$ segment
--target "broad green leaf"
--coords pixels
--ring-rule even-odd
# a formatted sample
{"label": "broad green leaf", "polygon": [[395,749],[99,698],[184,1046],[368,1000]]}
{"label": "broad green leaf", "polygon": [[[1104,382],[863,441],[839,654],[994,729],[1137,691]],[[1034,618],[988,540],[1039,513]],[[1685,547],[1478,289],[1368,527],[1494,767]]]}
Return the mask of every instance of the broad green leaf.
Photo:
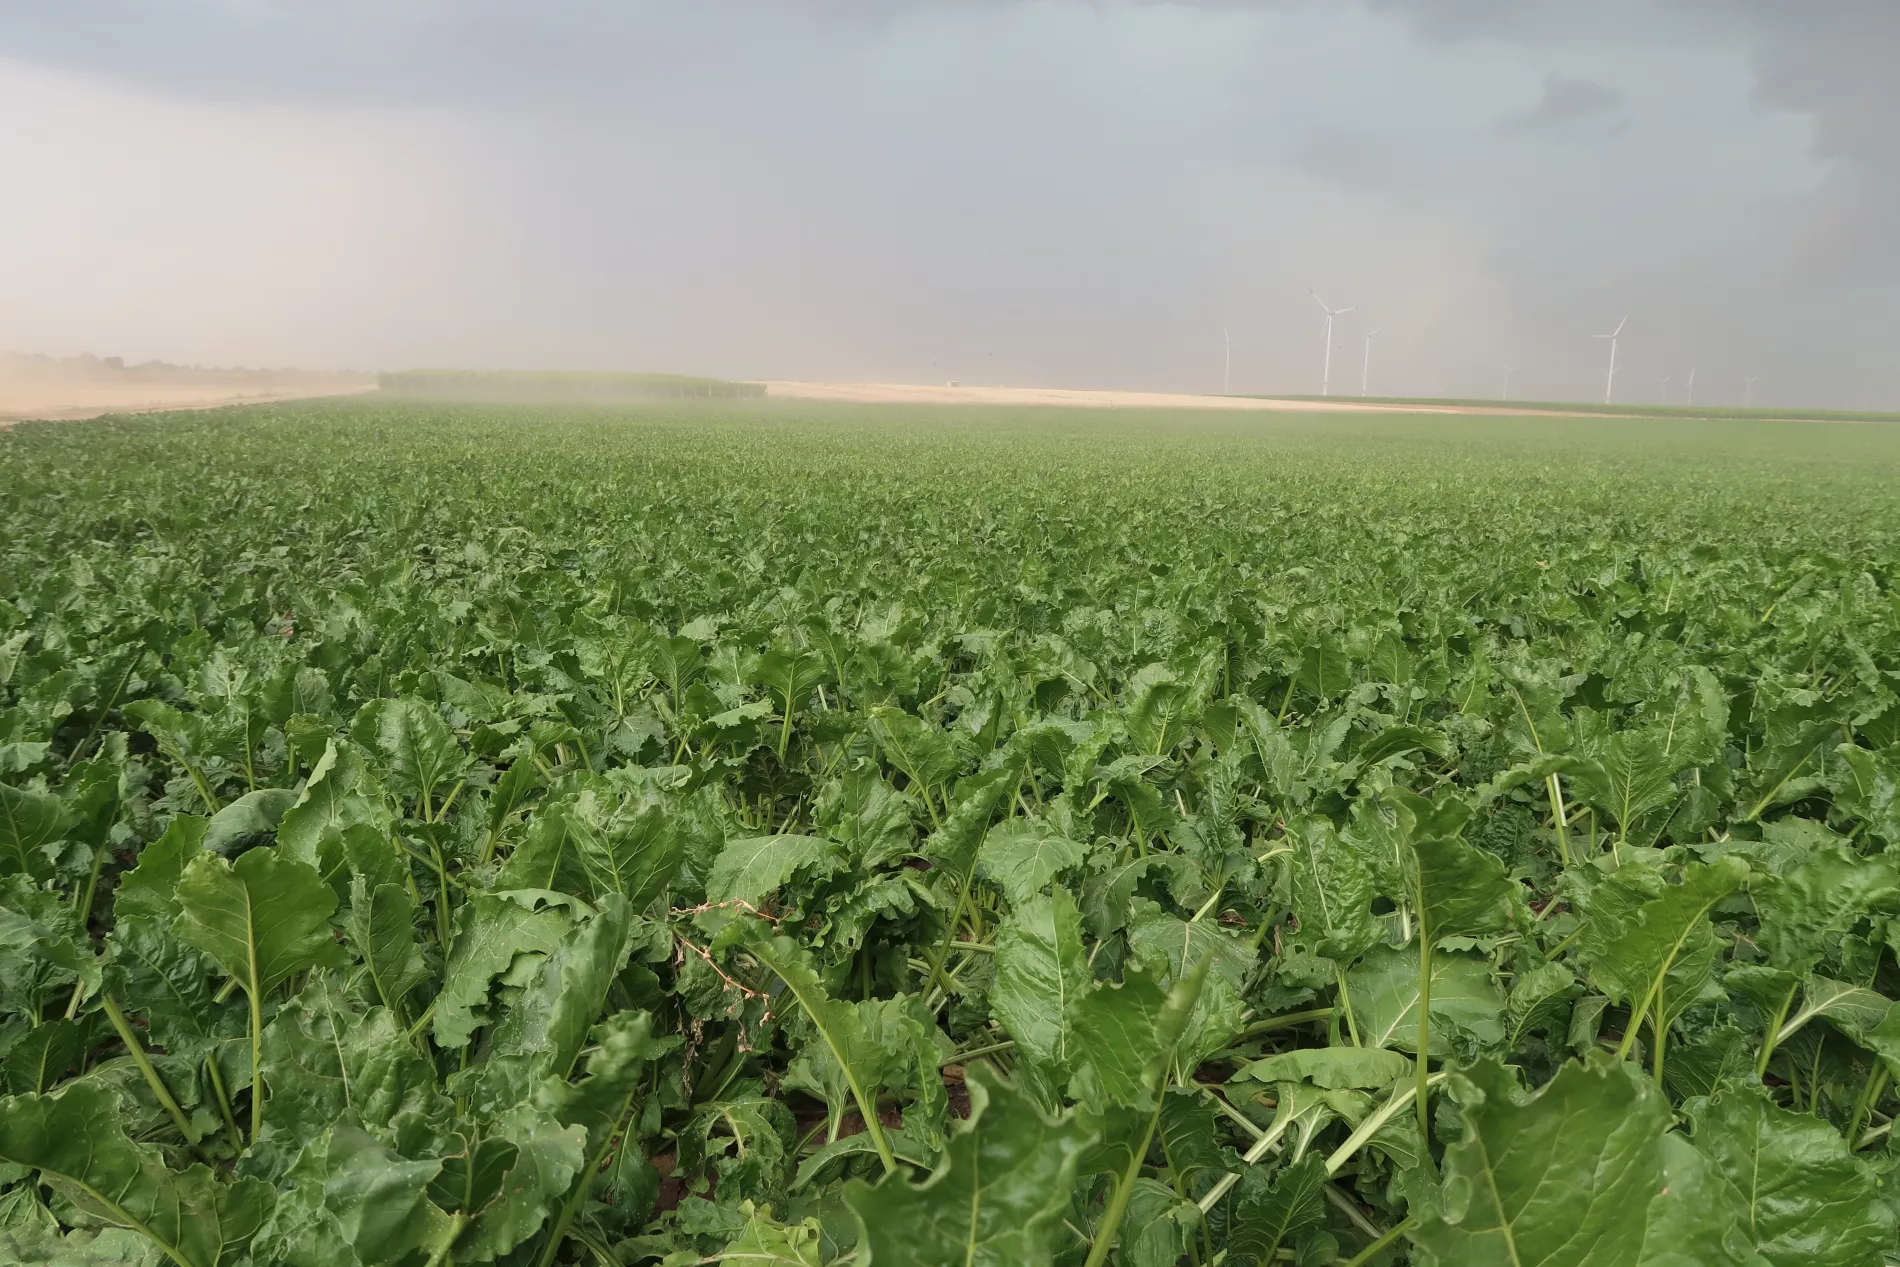
{"label": "broad green leaf", "polygon": [[493,1021],[487,1006],[493,980],[511,967],[518,955],[545,956],[553,951],[574,925],[574,916],[563,906],[547,901],[557,896],[537,890],[479,894],[456,911],[455,933],[444,970],[444,984],[436,999],[433,1028],[436,1043],[449,1048],[465,1046],[476,1029]]}
{"label": "broad green leaf", "polygon": [[377,997],[401,1020],[405,1014],[404,999],[430,975],[418,942],[414,925],[417,910],[407,888],[398,884],[380,884],[372,891],[360,875],[352,881],[351,908],[344,927],[352,949],[367,970]]}
{"label": "broad green leaf", "polygon": [[179,915],[175,891],[189,863],[204,852],[203,841],[208,829],[209,819],[188,815],[173,815],[162,835],[139,851],[136,868],[121,875],[114,906],[115,918],[142,918],[168,925]]}
{"label": "broad green leaf", "polygon": [[1232,1152],[1224,1149],[1216,1111],[1208,1095],[1181,1087],[1171,1087],[1163,1097],[1156,1137],[1169,1170],[1176,1180],[1193,1188],[1198,1175],[1226,1172]]}
{"label": "broad green leaf", "polygon": [[1661,1137],[1663,1187],[1651,1200],[1638,1267],[1768,1267],[1756,1252],[1752,1236],[1748,1234],[1741,1194],[1715,1170],[1713,1163],[1682,1135],[1672,1132]]}
{"label": "broad green leaf", "polygon": [[1285,862],[1292,879],[1292,906],[1299,925],[1292,943],[1349,964],[1381,940],[1383,930],[1370,912],[1377,895],[1373,875],[1355,851],[1341,844],[1336,828],[1327,820],[1303,816],[1288,825],[1285,844],[1292,851]]}
{"label": "broad green leaf", "polygon": [[1328,1047],[1298,1049],[1251,1062],[1234,1075],[1235,1080],[1245,1078],[1263,1082],[1309,1082],[1323,1089],[1375,1089],[1387,1087],[1402,1077],[1410,1077],[1414,1071],[1413,1060],[1395,1051],[1377,1048]]}
{"label": "broad green leaf", "polygon": [[1092,987],[1077,910],[1067,890],[1057,886],[1049,896],[1035,895],[1017,906],[997,931],[996,982],[991,995],[991,1011],[1027,1058],[1066,1074],[1072,1073],[1078,1051],[1073,1051],[1069,1007]]}
{"label": "broad green leaf", "polygon": [[740,1213],[746,1217],[745,1229],[720,1252],[717,1260],[743,1267],[822,1267],[823,1259],[821,1252],[822,1237],[818,1220],[809,1218],[791,1227],[772,1222],[770,1206],[760,1211],[750,1200],[741,1204]]}
{"label": "broad green leaf", "polygon": [[178,1267],[218,1267],[236,1261],[272,1205],[269,1185],[249,1177],[228,1185],[218,1183],[204,1165],[180,1173],[167,1169],[154,1148],[133,1143],[124,1132],[116,1095],[101,1087],[79,1082],[54,1095],[23,1095],[0,1100],[0,1160],[37,1170],[80,1208],[109,1224],[134,1229],[154,1243]]}
{"label": "broad green leaf", "polygon": [[589,1034],[605,1006],[609,990],[630,955],[631,912],[623,898],[611,894],[596,915],[573,928],[548,955],[536,977],[527,984],[489,1035],[486,1058],[480,1066],[479,1080],[492,1105],[498,1108],[524,1101],[544,1077],[569,1078]]}
{"label": "broad green leaf", "polygon": [[458,1134],[449,1142],[460,1145],[460,1150],[440,1157],[441,1167],[429,1185],[429,1195],[438,1207],[451,1213],[477,1214],[501,1192],[505,1180],[520,1158],[518,1145],[496,1136],[479,1137],[473,1140]]}
{"label": "broad green leaf", "polygon": [[366,1131],[353,1117],[346,1117],[304,1147],[286,1178],[290,1186],[256,1240],[261,1259],[304,1267],[333,1267],[351,1253],[364,1265],[401,1262],[413,1252],[425,1254],[438,1245],[451,1226],[450,1217],[429,1199],[428,1186],[442,1168],[438,1158],[405,1158]]}
{"label": "broad green leaf", "polygon": [[1045,888],[1056,874],[1080,863],[1086,854],[1086,846],[1062,836],[1053,826],[1040,820],[1012,819],[990,829],[977,853],[979,871],[1003,889],[1012,906],[1024,903]]}
{"label": "broad green leaf", "polygon": [[1428,1213],[1410,1235],[1429,1263],[1461,1267],[1610,1267],[1635,1262],[1643,1248],[1649,1202],[1663,1187],[1662,1137],[1671,1117],[1664,1099],[1625,1066],[1565,1064],[1550,1083],[1529,1098],[1519,1095],[1511,1071],[1488,1060],[1468,1070],[1469,1091],[1463,1096],[1465,1137],[1445,1151],[1445,1211]]}
{"label": "broad green leaf", "polygon": [[1761,923],[1758,939],[1773,966],[1800,974],[1813,970],[1826,957],[1829,937],[1843,932],[1870,914],[1900,912],[1900,865],[1888,856],[1865,858],[1839,846],[1817,852],[1781,876],[1764,879],[1752,892]]}
{"label": "broad green leaf", "polygon": [[[476,1263],[507,1255],[544,1225],[559,1197],[569,1189],[585,1162],[587,1131],[581,1126],[561,1126],[549,1113],[523,1103],[486,1125],[487,1134],[474,1146],[472,1159],[444,1157],[444,1171],[458,1164],[466,1168],[479,1210],[470,1226],[453,1243],[459,1257]],[[431,1184],[433,1197],[439,1190],[440,1178]]]}
{"label": "broad green leaf", "polygon": [[1418,875],[1422,922],[1436,943],[1448,937],[1470,937],[1507,930],[1521,920],[1524,909],[1522,886],[1508,877],[1501,860],[1492,854],[1452,837],[1424,837],[1412,840]]}
{"label": "broad green leaf", "polygon": [[636,1093],[641,1089],[650,1065],[681,1045],[680,1037],[655,1035],[653,1014],[630,1010],[613,1014],[595,1026],[583,1076],[576,1081],[550,1078],[536,1091],[536,1104],[548,1110],[562,1125],[579,1125],[588,1132],[588,1150],[590,1157],[607,1148],[623,1123]]}
{"label": "broad green leaf", "polygon": [[888,760],[908,777],[920,792],[927,794],[952,780],[962,768],[962,760],[951,737],[921,719],[890,706],[877,706],[868,715],[871,734]]}
{"label": "broad green leaf", "polygon": [[791,880],[796,873],[808,869],[808,874],[826,874],[844,865],[843,852],[835,842],[806,835],[776,835],[741,839],[728,842],[715,861],[707,886],[708,899],[715,903],[740,902],[755,905]]}
{"label": "broad green leaf", "polygon": [[294,789],[266,788],[251,792],[222,807],[209,820],[202,842],[204,851],[215,853],[228,853],[234,844],[247,837],[275,832],[286,813],[300,796]]}
{"label": "broad green leaf", "polygon": [[1128,972],[1121,983],[1101,983],[1070,1005],[1074,1039],[1098,1087],[1112,1103],[1138,1107],[1147,1101],[1146,1076],[1150,1065],[1161,1053],[1157,1029],[1167,994],[1160,984],[1146,973]]}
{"label": "broad green leaf", "polygon": [[433,705],[414,696],[397,699],[377,699],[364,706],[350,726],[355,742],[383,757],[391,789],[419,803],[418,817],[427,817],[470,765],[470,759]]}
{"label": "broad green leaf", "polygon": [[814,809],[814,820],[830,838],[844,846],[857,868],[877,869],[913,853],[914,847],[912,802],[884,780],[873,762],[866,761],[825,786]]}
{"label": "broad green leaf", "polygon": [[433,1069],[412,1045],[390,1011],[377,1007],[366,1014],[351,1008],[330,983],[319,979],[281,1009],[263,1033],[264,1075],[271,1096],[271,1126],[303,1141],[315,1137],[348,1111],[364,1122],[388,1124],[405,1112],[426,1113],[439,1107]]}
{"label": "broad green leaf", "polygon": [[119,920],[111,935],[112,960],[106,981],[126,1010],[145,1019],[152,1044],[182,1057],[201,1058],[219,1041],[244,1035],[246,1022],[242,997],[218,1003],[220,978],[212,961],[169,931],[168,926],[143,917]]}
{"label": "broad green leaf", "polygon": [[0,881],[0,1012],[28,1013],[40,1006],[39,993],[49,989],[71,990],[77,984],[81,1002],[96,991],[101,981],[103,963],[95,954],[73,906],[54,891],[37,887],[27,876],[15,874]]}
{"label": "broad green leaf", "polygon": [[380,791],[372,784],[357,750],[346,741],[332,738],[310,774],[300,798],[284,815],[276,828],[279,851],[316,867],[327,853],[331,842],[342,840],[352,828],[362,828],[386,835],[394,826],[394,815]]}
{"label": "broad green leaf", "polygon": [[1115,1249],[1116,1259],[1130,1267],[1175,1267],[1197,1247],[1203,1217],[1198,1205],[1158,1180],[1144,1176],[1135,1181]]}
{"label": "broad green leaf", "polygon": [[1681,883],[1664,886],[1660,895],[1624,914],[1596,915],[1588,920],[1578,946],[1595,985],[1614,1002],[1629,1004],[1638,1019],[1656,1005],[1659,993],[1666,1018],[1695,997],[1711,972],[1714,934],[1707,917],[1714,905],[1736,891],[1750,874],[1742,860],[1729,856],[1710,864],[1685,867]]}
{"label": "broad green leaf", "polygon": [[[880,1089],[902,1094],[917,1088],[923,1103],[905,1115],[905,1131],[921,1145],[942,1131],[941,1117],[948,1099],[942,1094],[935,1021],[916,996],[907,995],[889,999],[866,999],[854,1003],[836,1000],[820,1008],[827,1014],[827,1028],[812,1025],[812,1032],[786,1071],[782,1085],[820,1095],[828,1106],[834,1134],[846,1112],[859,1107],[854,1087],[861,1087],[875,1099]],[[841,1063],[837,1051],[842,1051],[852,1060],[849,1068]]]}
{"label": "broad green leaf", "polygon": [[568,845],[587,876],[593,898],[615,893],[625,898],[635,911],[644,910],[667,884],[680,861],[683,840],[665,806],[656,801],[619,803],[588,788],[557,811],[568,835]]}
{"label": "broad green leaf", "polygon": [[47,851],[62,839],[71,822],[64,803],[57,797],[0,783],[0,875],[23,874],[40,881],[52,878],[55,860]]}
{"label": "broad green leaf", "polygon": [[1780,1033],[1783,1041],[1815,1018],[1826,1017],[1845,1033],[1855,1035],[1878,1028],[1891,1012],[1894,1001],[1872,990],[1817,975],[1811,975],[1804,980],[1799,1004],[1789,1012]]}
{"label": "broad green leaf", "polygon": [[1560,963],[1548,962],[1536,965],[1518,974],[1513,981],[1506,1003],[1506,1050],[1516,1050],[1532,1032],[1541,1029],[1557,1035],[1566,1025],[1571,1014],[1571,1004],[1583,992],[1571,971]]}
{"label": "broad green leaf", "polygon": [[[1628,731],[1613,735],[1594,752],[1596,766],[1579,769],[1571,784],[1576,793],[1615,823],[1623,839],[1679,800],[1682,794],[1674,782],[1674,776],[1686,763],[1682,751],[1670,752],[1665,738],[1649,731]],[[1638,843],[1647,843],[1653,832]]]}
{"label": "broad green leaf", "polygon": [[77,1062],[84,1048],[84,1034],[79,1023],[66,1020],[55,1020],[42,1023],[17,1039],[7,1051],[2,1063],[6,1090],[17,1095],[49,1091]]}
{"label": "broad green leaf", "polygon": [[1257,1263],[1270,1263],[1279,1249],[1304,1232],[1324,1223],[1326,1209],[1322,1194],[1328,1180],[1324,1159],[1318,1152],[1311,1152],[1275,1173],[1269,1185],[1243,1193],[1236,1210],[1235,1229],[1227,1244],[1228,1253],[1252,1253]]}
{"label": "broad green leaf", "polygon": [[1130,737],[1140,752],[1155,754],[1164,753],[1182,733],[1181,715],[1191,696],[1192,683],[1182,681],[1175,671],[1165,664],[1151,663],[1140,668],[1129,681],[1123,718]]}
{"label": "broad green leaf", "polygon": [[875,1188],[858,1181],[847,1185],[844,1198],[861,1224],[866,1267],[939,1267],[950,1262],[970,1267],[1048,1267],[1060,1236],[1062,1214],[1069,1206],[1079,1156],[1092,1140],[1089,1129],[1073,1117],[1048,1118],[1029,1098],[976,1065],[966,1074],[971,1106],[969,1118],[955,1125],[940,1168],[921,1184],[913,1185],[900,1175],[891,1175]]}
{"label": "broad green leaf", "polygon": [[[1362,1039],[1369,1047],[1389,1047],[1416,1054],[1420,971],[1416,945],[1401,950],[1379,946],[1347,975],[1347,984]],[[1486,1046],[1502,1040],[1504,998],[1482,956],[1440,951],[1433,955],[1430,1011],[1432,1020],[1431,1055],[1449,1055],[1453,1049],[1446,1030]]]}
{"label": "broad green leaf", "polygon": [[335,895],[312,866],[280,857],[272,848],[258,848],[241,855],[235,864],[206,853],[188,863],[174,893],[181,911],[174,926],[179,938],[210,955],[252,998],[260,998],[297,971],[342,964],[347,958],[330,931],[329,917],[336,905]]}
{"label": "broad green leaf", "polygon": [[941,829],[934,831],[927,842],[925,851],[934,866],[944,868],[957,877],[968,875],[992,821],[1007,802],[1021,777],[1020,766],[985,771],[958,780],[953,806]]}
{"label": "broad green leaf", "polygon": [[1876,1262],[1894,1247],[1895,1221],[1891,1208],[1878,1199],[1875,1178],[1865,1164],[1852,1156],[1840,1134],[1821,1119],[1780,1108],[1760,1088],[1736,1087],[1713,1100],[1690,1106],[1695,1147],[1710,1159],[1716,1171],[1741,1195],[1743,1229],[1760,1254],[1774,1267],[1841,1267]]}

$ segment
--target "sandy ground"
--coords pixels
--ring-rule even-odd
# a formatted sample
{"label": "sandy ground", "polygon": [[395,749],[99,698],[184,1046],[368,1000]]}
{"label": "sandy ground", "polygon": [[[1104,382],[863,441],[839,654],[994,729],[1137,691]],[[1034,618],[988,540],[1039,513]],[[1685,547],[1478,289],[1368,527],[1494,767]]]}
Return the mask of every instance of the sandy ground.
{"label": "sandy ground", "polygon": [[[1295,403],[1193,394],[962,385],[767,381],[767,396],[790,398],[868,403],[1027,405],[1116,408],[1291,410],[1308,408]],[[1329,408],[1363,408],[1358,406],[1325,406]]]}
{"label": "sandy ground", "polygon": [[0,426],[29,419],[83,419],[110,413],[130,413],[205,408],[236,404],[349,394],[372,390],[375,384],[323,382],[270,386],[253,382],[221,384],[214,382],[106,382],[0,379]]}
{"label": "sandy ground", "polygon": [[1501,406],[1495,408],[1361,403],[1337,401],[1296,401],[1193,394],[961,385],[769,381],[765,385],[770,397],[867,403],[1034,405],[1075,407],[1240,410],[1294,412],[1488,414],[1520,416],[1533,412]]}

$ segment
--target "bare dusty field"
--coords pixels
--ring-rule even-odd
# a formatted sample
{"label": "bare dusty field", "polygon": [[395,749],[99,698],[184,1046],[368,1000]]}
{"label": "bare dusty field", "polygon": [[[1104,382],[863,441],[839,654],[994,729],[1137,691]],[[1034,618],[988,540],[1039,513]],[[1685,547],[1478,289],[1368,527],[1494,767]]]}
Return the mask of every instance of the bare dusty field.
{"label": "bare dusty field", "polygon": [[1266,399],[1198,394],[940,384],[936,385],[797,381],[766,381],[768,397],[870,403],[1037,405],[1072,407],[1236,410],[1295,412],[1485,414],[1490,413],[1520,415],[1531,411],[1501,407],[1494,409],[1433,405]]}
{"label": "bare dusty field", "polygon": [[35,379],[10,380],[0,376],[0,425],[35,419],[73,420],[106,414],[201,408],[322,396],[343,395],[372,390],[375,383],[343,379],[273,385],[252,381],[112,382]]}

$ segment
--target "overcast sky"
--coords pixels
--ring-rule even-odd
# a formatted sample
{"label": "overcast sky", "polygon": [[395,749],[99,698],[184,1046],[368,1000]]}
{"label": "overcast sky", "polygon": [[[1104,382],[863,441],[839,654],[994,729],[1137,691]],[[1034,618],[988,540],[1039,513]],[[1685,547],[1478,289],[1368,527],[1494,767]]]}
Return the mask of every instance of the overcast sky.
{"label": "overcast sky", "polygon": [[1373,327],[1372,390],[1392,394],[1497,395],[1555,398],[1601,396],[1606,332],[1627,314],[1617,397],[1678,400],[1693,367],[1698,401],[1740,400],[1743,375],[1760,375],[1759,401],[1900,408],[1900,11],[1897,0],[1096,0],[0,0],[0,347],[201,362],[385,368],[416,364],[670,370],[725,375],[1220,390],[1223,327],[1231,330],[1234,391],[1317,391],[1325,342],[1314,290],[1335,306],[1358,305],[1335,330],[1334,390],[1358,390],[1367,330]]}

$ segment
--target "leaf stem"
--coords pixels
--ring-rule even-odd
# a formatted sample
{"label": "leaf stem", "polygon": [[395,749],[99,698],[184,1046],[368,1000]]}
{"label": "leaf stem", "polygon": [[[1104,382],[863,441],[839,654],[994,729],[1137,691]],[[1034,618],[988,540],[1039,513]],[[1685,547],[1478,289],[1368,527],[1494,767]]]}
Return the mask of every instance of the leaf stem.
{"label": "leaf stem", "polygon": [[1857,1140],[1862,1123],[1884,1090],[1888,1075],[1886,1065],[1877,1058],[1857,1100],[1850,1123],[1845,1135],[1851,1150],[1858,1148]]}
{"label": "leaf stem", "polygon": [[1365,1267],[1380,1253],[1394,1244],[1415,1226],[1415,1220],[1408,1219],[1396,1225],[1382,1236],[1375,1240],[1356,1255],[1345,1263],[1343,1267]]}
{"label": "leaf stem", "polygon": [[1417,1101],[1417,1115],[1421,1138],[1421,1151],[1429,1166],[1431,1134],[1428,1102],[1430,1025],[1429,1020],[1432,956],[1431,938],[1424,917],[1425,906],[1421,892],[1420,903],[1420,944],[1419,1019],[1417,1039],[1415,1096]]}
{"label": "leaf stem", "polygon": [[1159,1099],[1155,1112],[1150,1116],[1139,1146],[1133,1150],[1127,1166],[1109,1200],[1102,1221],[1098,1226],[1085,1267],[1102,1267],[1111,1251],[1153,1138],[1160,1116]]}
{"label": "leaf stem", "polygon": [[122,1011],[111,994],[105,991],[100,995],[102,1007],[119,1038],[149,1087],[189,1145],[196,1151],[198,1142],[180,1107],[157,1071]]}
{"label": "leaf stem", "polygon": [[1344,1014],[1352,1044],[1356,1048],[1364,1046],[1353,1009],[1343,967],[1336,960],[1334,964],[1338,995],[1338,1008]]}
{"label": "leaf stem", "polygon": [[242,1135],[237,1125],[228,1092],[224,1084],[215,1048],[209,1055],[206,1062],[209,1078],[226,1130],[234,1151],[242,1152],[244,1144]]}
{"label": "leaf stem", "polygon": [[1568,845],[1566,813],[1559,777],[1554,771],[1547,775],[1547,785],[1553,810],[1553,819],[1556,830],[1562,864],[1566,870],[1572,865]]}
{"label": "leaf stem", "polygon": [[549,1238],[538,1261],[538,1267],[551,1267],[567,1231],[586,1196],[601,1166],[623,1134],[634,1102],[637,1087],[628,1092],[613,1127],[594,1154],[587,1159],[576,1185],[562,1206],[550,1230]]}
{"label": "leaf stem", "polygon": [[452,1254],[453,1246],[470,1222],[468,1214],[462,1211],[458,1211],[451,1216],[450,1223],[428,1259],[426,1267],[443,1267],[453,1261]]}
{"label": "leaf stem", "polygon": [[932,962],[929,976],[921,993],[927,998],[935,987],[941,976],[944,963],[956,938],[958,924],[967,901],[975,870],[976,860],[972,859],[964,874],[960,885],[958,899],[951,916],[942,941]]}
{"label": "leaf stem", "polygon": [[1755,1068],[1755,1075],[1758,1080],[1764,1075],[1780,1039],[1780,1031],[1799,986],[1798,980],[1788,991],[1770,1024],[1765,1029]]}
{"label": "leaf stem", "polygon": [[[1395,1093],[1384,1105],[1367,1117],[1327,1159],[1326,1168],[1329,1177],[1337,1173],[1359,1148],[1417,1097],[1417,1087],[1409,1087]],[[1428,1085],[1439,1083],[1449,1076],[1449,1072],[1442,1070],[1426,1079]]]}
{"label": "leaf stem", "polygon": [[874,1095],[868,1094],[828,1026],[824,1022],[821,1009],[813,1005],[818,1001],[807,997],[800,984],[785,972],[781,972],[772,958],[764,958],[764,962],[784,983],[797,999],[825,1041],[844,1076],[887,1175],[898,1173],[896,1161],[877,1115]]}

